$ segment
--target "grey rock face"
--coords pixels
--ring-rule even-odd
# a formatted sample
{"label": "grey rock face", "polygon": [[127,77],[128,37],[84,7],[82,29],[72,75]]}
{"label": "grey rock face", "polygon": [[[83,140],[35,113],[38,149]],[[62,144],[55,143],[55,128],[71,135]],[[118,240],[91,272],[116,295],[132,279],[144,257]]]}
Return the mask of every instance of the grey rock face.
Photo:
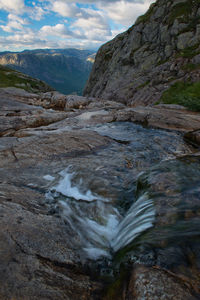
{"label": "grey rock face", "polygon": [[200,5],[199,1],[165,1],[159,0],[154,4],[152,4],[148,12],[143,16],[138,18],[135,24],[125,32],[119,35],[109,42],[102,46],[98,52],[91,74],[84,91],[85,96],[97,97],[126,103],[131,106],[152,104],[159,100],[163,92],[172,84],[178,80],[186,80],[199,81],[198,65],[191,71],[184,67],[191,63],[198,64],[193,58],[200,53],[199,15]]}
{"label": "grey rock face", "polygon": [[192,37],[193,39],[194,33],[192,32],[185,32],[187,33],[183,33],[178,36],[177,47],[180,50],[182,50],[186,48],[187,47],[192,46],[191,43]]}

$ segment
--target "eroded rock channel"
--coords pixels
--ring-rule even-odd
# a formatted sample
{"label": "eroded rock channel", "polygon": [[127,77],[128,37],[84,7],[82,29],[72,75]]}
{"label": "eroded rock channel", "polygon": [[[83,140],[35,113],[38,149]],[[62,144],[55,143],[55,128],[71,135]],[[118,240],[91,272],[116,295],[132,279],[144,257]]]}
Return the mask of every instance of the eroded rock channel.
{"label": "eroded rock channel", "polygon": [[[45,124],[41,123],[37,126],[29,126],[23,116],[22,101],[7,97],[10,108],[4,106],[7,113],[2,113],[7,122],[3,126],[0,148],[0,216],[1,224],[0,237],[1,245],[0,294],[2,299],[159,299],[187,299],[199,299],[199,279],[200,245],[199,232],[200,224],[199,217],[200,211],[199,194],[200,162],[198,149],[184,142],[182,132],[145,127],[141,125],[126,121],[127,111],[124,106],[108,101],[94,101],[85,108],[75,109],[60,112],[38,108],[26,104],[25,114],[32,110],[32,117],[46,114]],[[15,127],[16,109],[19,119],[24,121],[23,126]],[[125,121],[118,122],[116,116],[118,111]],[[13,113],[11,101],[15,112]]]}

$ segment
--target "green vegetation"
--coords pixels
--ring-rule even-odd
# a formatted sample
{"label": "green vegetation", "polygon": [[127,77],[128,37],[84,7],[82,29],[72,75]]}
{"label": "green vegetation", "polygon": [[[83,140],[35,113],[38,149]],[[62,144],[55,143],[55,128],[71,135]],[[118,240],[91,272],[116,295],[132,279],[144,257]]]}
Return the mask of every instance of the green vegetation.
{"label": "green vegetation", "polygon": [[182,70],[188,71],[188,72],[199,69],[200,68],[200,64],[186,63],[188,64],[185,64],[182,68]]}
{"label": "green vegetation", "polygon": [[190,16],[191,16],[193,11],[194,11],[199,8],[198,7],[200,3],[200,0],[187,0],[187,1],[182,3],[178,3],[172,7],[171,13],[169,15],[168,21],[170,25],[173,24],[174,20],[177,19],[182,22],[184,23],[188,23],[188,27],[187,30],[190,29],[190,30],[195,28],[197,23],[199,22],[199,17],[194,18],[191,20],[190,21]]}
{"label": "green vegetation", "polygon": [[106,61],[110,61],[113,55],[113,52],[110,50],[109,50],[105,52],[104,57],[105,62]]}
{"label": "green vegetation", "polygon": [[139,17],[138,18],[135,23],[135,25],[137,25],[141,23],[144,23],[150,20],[150,18],[154,11],[155,4],[153,3],[145,14]]}
{"label": "green vegetation", "polygon": [[157,66],[161,65],[167,62],[168,60],[169,62],[169,58],[165,58],[167,59],[158,59],[158,61]]}
{"label": "green vegetation", "polygon": [[197,25],[200,24],[200,17],[198,16],[196,17],[195,17],[192,19],[188,21],[188,26],[181,31],[180,33],[184,33],[186,32],[193,31],[195,30]]}
{"label": "green vegetation", "polygon": [[173,24],[173,23],[175,19],[179,19],[184,20],[184,24],[187,21],[189,16],[192,12],[193,6],[195,1],[193,1],[189,0],[189,1],[182,3],[178,3],[175,5],[173,7],[169,16],[168,22],[170,23],[168,24]]}
{"label": "green vegetation", "polygon": [[177,82],[171,86],[168,90],[164,92],[161,98],[161,102],[167,104],[177,104],[182,105],[189,109],[193,111],[200,111],[200,82],[194,82],[196,83],[187,82],[187,83],[180,81],[182,82]]}
{"label": "green vegetation", "polygon": [[[200,22],[200,17],[192,18],[194,19],[190,20],[190,17],[193,11],[197,8],[200,3],[200,0],[186,0],[188,1],[182,3],[178,3],[172,7],[171,11],[168,17],[167,22],[169,25],[172,25],[176,19],[184,23],[188,23],[188,26],[186,30],[187,31],[195,29],[197,24]],[[149,21],[151,16],[153,13],[156,5],[153,3],[145,14],[141,16],[136,20],[135,25],[137,25],[140,23],[144,23]]]}
{"label": "green vegetation", "polygon": [[14,87],[21,88],[29,92],[35,92],[40,91],[44,92],[54,90],[48,86],[48,85],[41,81],[30,77],[19,72],[3,66],[0,66],[0,88],[10,87]]}
{"label": "green vegetation", "polygon": [[122,33],[121,35],[120,33],[117,37],[118,40],[122,41],[124,38],[124,34]]}
{"label": "green vegetation", "polygon": [[146,86],[151,82],[149,80],[145,82],[144,83],[139,85],[138,87],[137,85],[137,90],[141,89]]}
{"label": "green vegetation", "polygon": [[195,46],[188,47],[184,49],[177,53],[177,57],[192,58],[196,55],[199,54],[198,46],[200,45],[193,45]]}

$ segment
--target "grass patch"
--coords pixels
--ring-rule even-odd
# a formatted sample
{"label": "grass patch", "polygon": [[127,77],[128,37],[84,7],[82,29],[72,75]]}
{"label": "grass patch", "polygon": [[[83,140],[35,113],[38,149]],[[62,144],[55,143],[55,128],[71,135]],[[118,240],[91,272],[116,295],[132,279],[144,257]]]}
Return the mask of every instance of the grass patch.
{"label": "grass patch", "polygon": [[9,68],[2,66],[0,66],[0,88],[12,87],[21,88],[29,92],[33,92],[40,91],[45,92],[53,90],[54,89],[50,88],[47,84],[40,80],[32,78],[29,76],[13,70]]}
{"label": "grass patch", "polygon": [[151,19],[150,18],[154,11],[155,4],[153,3],[145,14],[139,17],[138,18],[135,23],[135,25],[139,25],[138,24],[147,22]]}
{"label": "grass patch", "polygon": [[[191,19],[190,21],[192,12],[197,8],[200,3],[200,0],[189,0],[183,3],[178,3],[172,7],[171,11],[167,20],[168,25],[172,25],[174,23],[175,19],[179,19],[181,22],[185,23],[189,23],[188,26],[187,30],[191,30],[195,29],[197,23],[198,24],[200,20],[199,16]],[[141,23],[144,23],[149,21],[151,16],[154,12],[154,8],[156,7],[156,3],[153,3],[145,14],[141,16],[136,20],[135,25],[137,25]]]}
{"label": "grass patch", "polygon": [[157,66],[164,64],[169,61],[169,58],[165,58],[167,59],[160,60],[158,61]]}
{"label": "grass patch", "polygon": [[171,12],[169,16],[168,22],[171,26],[173,24],[174,20],[181,17],[182,20],[182,18],[186,21],[187,21],[190,14],[192,13],[193,5],[192,1],[191,0],[184,3],[179,3],[177,4],[173,7]]}
{"label": "grass patch", "polygon": [[191,30],[195,28],[196,25],[199,21],[199,17],[194,17],[191,19],[192,12],[198,9],[199,3],[200,5],[200,0],[189,0],[183,3],[178,3],[175,5],[173,7],[169,15],[168,20],[168,24],[171,25],[174,23],[175,19],[179,19],[179,21],[185,23],[189,23],[188,28],[189,29]]}
{"label": "grass patch", "polygon": [[188,64],[183,65],[182,70],[188,71],[188,72],[199,69],[200,68],[200,64],[186,63]]}
{"label": "grass patch", "polygon": [[139,85],[137,88],[137,90],[141,89],[146,86],[151,82],[149,80],[145,82],[144,83]]}
{"label": "grass patch", "polygon": [[180,33],[184,33],[189,31],[193,31],[195,30],[197,25],[200,24],[200,17],[198,16],[196,17],[195,17],[191,20],[189,20],[188,25],[186,28],[181,31],[180,32]]}
{"label": "grass patch", "polygon": [[193,83],[189,82],[185,83],[186,82],[176,82],[175,84],[171,86],[168,90],[164,92],[161,98],[161,103],[170,104],[175,104],[182,105],[189,109],[189,110],[196,111],[200,111],[200,82],[197,82]]}
{"label": "grass patch", "polygon": [[177,53],[176,57],[192,58],[196,55],[199,54],[199,48],[198,50],[199,45],[193,45],[195,46],[188,47],[184,49]]}

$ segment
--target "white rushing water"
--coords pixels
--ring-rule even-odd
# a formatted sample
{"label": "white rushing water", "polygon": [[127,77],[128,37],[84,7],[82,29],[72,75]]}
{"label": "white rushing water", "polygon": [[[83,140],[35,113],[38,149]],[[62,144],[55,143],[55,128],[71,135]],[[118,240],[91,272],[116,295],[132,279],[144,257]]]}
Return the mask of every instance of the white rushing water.
{"label": "white rushing water", "polygon": [[78,236],[81,242],[81,245],[87,256],[92,259],[97,259],[103,256],[106,257],[111,257],[111,253],[117,251],[130,243],[140,234],[145,230],[153,226],[153,224],[155,213],[152,200],[149,199],[147,194],[142,195],[129,209],[123,217],[120,213],[118,209],[114,207],[112,202],[97,195],[88,190],[85,193],[81,191],[81,184],[74,186],[72,182],[75,174],[73,174],[67,169],[59,173],[61,178],[57,185],[53,186],[50,191],[46,195],[47,199],[57,199],[56,205],[60,207],[62,217],[64,218],[71,228]]}

